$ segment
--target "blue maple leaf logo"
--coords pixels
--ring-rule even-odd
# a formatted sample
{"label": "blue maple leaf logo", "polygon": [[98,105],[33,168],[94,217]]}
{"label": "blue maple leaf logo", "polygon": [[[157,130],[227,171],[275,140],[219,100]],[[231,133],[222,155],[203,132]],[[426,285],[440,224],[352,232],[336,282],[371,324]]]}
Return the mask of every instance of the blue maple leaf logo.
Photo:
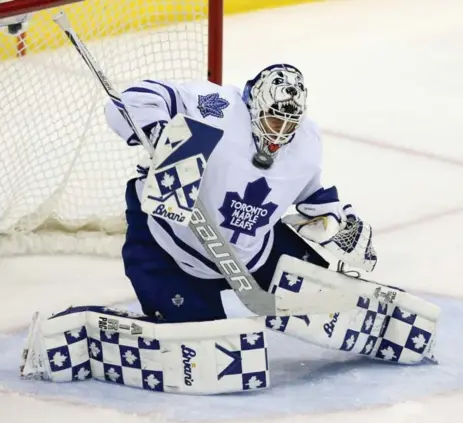
{"label": "blue maple leaf logo", "polygon": [[225,220],[219,226],[232,230],[233,232],[230,242],[236,244],[240,235],[243,234],[250,236],[255,236],[257,229],[268,224],[271,216],[275,211],[278,205],[271,202],[264,204],[263,203],[271,190],[267,183],[266,179],[263,177],[255,181],[247,184],[243,198],[236,192],[227,192],[223,204],[219,209]]}
{"label": "blue maple leaf logo", "polygon": [[202,117],[205,118],[208,116],[212,116],[218,118],[224,118],[223,110],[227,108],[231,104],[225,99],[220,97],[218,93],[214,93],[203,96],[201,95],[198,96],[198,105],[197,107],[201,113]]}

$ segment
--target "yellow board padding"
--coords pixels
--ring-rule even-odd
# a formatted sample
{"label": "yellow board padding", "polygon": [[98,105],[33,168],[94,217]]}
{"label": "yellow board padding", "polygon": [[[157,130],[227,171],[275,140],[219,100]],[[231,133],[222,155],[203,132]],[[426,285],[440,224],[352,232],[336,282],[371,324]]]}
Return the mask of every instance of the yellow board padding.
{"label": "yellow board padding", "polygon": [[231,14],[244,13],[264,9],[268,9],[280,7],[289,6],[300,4],[317,2],[323,0],[224,0],[224,11],[225,15]]}
{"label": "yellow board padding", "polygon": [[[158,27],[181,20],[188,21],[206,16],[207,10],[207,2],[196,0],[100,0],[86,0],[81,2],[46,10],[33,14],[27,28],[27,52],[30,53],[41,50],[57,48],[68,42],[61,29],[51,19],[61,10],[65,12],[75,30],[84,41],[89,39],[102,38],[108,35],[116,35],[127,32],[140,30],[144,28]],[[17,42],[16,37],[1,33],[0,38],[0,60],[15,56],[17,52]]]}
{"label": "yellow board padding", "polygon": [[[34,13],[28,25],[26,42],[27,54],[42,50],[57,48],[68,42],[60,28],[52,21],[52,17],[62,10],[66,13],[75,31],[85,40],[117,35],[123,33],[149,28],[154,28],[181,21],[190,21],[207,16],[207,0],[86,0],[82,2]],[[224,0],[224,14],[241,13],[260,9],[278,7],[310,2],[316,0]],[[17,56],[17,38],[0,31],[0,61]]]}

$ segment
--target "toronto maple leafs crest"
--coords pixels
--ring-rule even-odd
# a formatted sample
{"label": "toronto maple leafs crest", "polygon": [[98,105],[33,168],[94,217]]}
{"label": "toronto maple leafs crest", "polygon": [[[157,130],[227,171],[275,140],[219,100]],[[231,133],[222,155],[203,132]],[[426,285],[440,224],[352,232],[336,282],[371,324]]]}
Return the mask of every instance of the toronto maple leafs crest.
{"label": "toronto maple leafs crest", "polygon": [[220,97],[218,93],[214,93],[203,96],[201,95],[198,96],[198,108],[203,118],[205,118],[208,116],[212,116],[218,118],[224,118],[223,110],[227,108],[230,104],[225,98]]}
{"label": "toronto maple leafs crest", "polygon": [[247,184],[243,197],[237,192],[227,192],[223,204],[219,209],[225,220],[219,225],[225,228],[232,230],[233,232],[230,242],[236,244],[240,235],[243,234],[250,236],[255,236],[257,229],[268,224],[278,205],[270,202],[264,204],[265,199],[271,191],[265,178],[261,177],[255,181]]}

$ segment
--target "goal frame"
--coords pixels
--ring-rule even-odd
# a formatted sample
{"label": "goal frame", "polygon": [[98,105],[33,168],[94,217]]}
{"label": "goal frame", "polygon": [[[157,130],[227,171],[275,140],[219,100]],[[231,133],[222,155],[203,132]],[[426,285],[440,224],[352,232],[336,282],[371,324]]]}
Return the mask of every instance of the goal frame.
{"label": "goal frame", "polygon": [[[208,80],[220,85],[222,84],[223,61],[223,30],[224,0],[208,0],[208,69],[207,74]],[[12,0],[0,3],[0,19],[7,18],[28,13],[32,13],[37,11],[79,2],[84,0]],[[27,33],[20,35],[17,42],[24,42]]]}
{"label": "goal frame", "polygon": [[[84,108],[79,116],[83,116],[88,120],[84,129],[78,129],[75,136],[65,131],[60,134],[56,132],[58,141],[63,136],[70,138],[66,143],[70,146],[56,170],[51,170],[49,174],[44,174],[39,162],[37,166],[44,184],[44,196],[41,195],[41,187],[37,188],[39,195],[37,202],[29,195],[30,202],[24,201],[25,207],[21,206],[23,196],[31,193],[27,185],[30,181],[34,182],[34,172],[29,172],[16,196],[11,173],[6,173],[5,198],[6,203],[5,216],[0,212],[5,219],[5,225],[0,230],[0,257],[35,255],[85,255],[118,258],[125,238],[126,224],[124,214],[123,183],[115,183],[116,201],[100,201],[100,195],[110,184],[96,184],[95,188],[85,185],[86,169],[90,172],[91,177],[100,177],[99,171],[113,172],[112,166],[103,166],[104,171],[90,162],[87,167],[79,158],[82,151],[87,159],[91,158],[91,153],[101,154],[101,146],[93,150],[90,143],[84,142],[86,136],[95,137],[92,131],[104,125],[107,143],[117,136],[104,124],[103,114],[99,113],[95,119],[95,100],[90,108]],[[82,9],[78,4],[88,0],[11,0],[7,2],[0,0],[0,19],[11,18],[0,24],[7,29],[13,42],[9,44],[10,50],[5,57],[7,69],[4,80],[11,81],[8,77],[15,77],[14,72],[21,73],[24,65],[25,76],[34,71],[36,63],[40,62],[47,49],[37,49],[35,44],[41,35],[37,28],[47,30],[48,18],[51,28],[55,25],[52,20],[55,9],[46,13],[47,9],[56,8],[56,14],[63,6],[77,4],[76,10],[93,10],[93,4],[98,8],[99,0],[94,0]],[[223,0],[184,0],[172,0],[172,6],[167,25],[173,24],[173,32],[186,31],[186,39],[191,28],[196,29],[201,38],[196,38],[201,47],[193,64],[201,63],[198,68],[192,67],[193,71],[187,79],[198,78],[220,84],[222,83],[223,16],[224,9]],[[79,214],[54,212],[54,207],[60,207],[61,196],[74,191],[74,196],[78,199],[80,191],[90,187],[89,194],[85,199],[85,214]],[[127,150],[122,143],[120,149],[114,144],[113,156],[124,161],[133,171],[123,170],[109,175],[122,175],[124,179],[135,174],[134,164],[142,157],[143,150],[133,149],[126,155],[118,155],[118,151]],[[132,3],[125,0],[126,8],[136,18],[144,18],[150,22],[152,9],[148,7],[128,9]],[[175,11],[190,10],[189,5],[193,5],[198,14],[189,14],[190,19],[186,20],[179,15],[178,21],[183,23],[179,26],[175,26],[176,16]],[[36,13],[43,10],[46,20],[38,19],[39,27],[34,26],[34,18],[29,26],[22,23],[30,17],[24,15]],[[42,143],[40,136],[48,136],[49,130],[56,131],[55,122],[52,118],[48,125],[41,126],[43,134],[37,136],[37,142]],[[24,42],[24,51],[29,44],[31,49],[25,53],[26,57],[20,54],[15,57],[15,46],[17,54],[21,42]],[[168,45],[166,51],[166,65],[169,66],[170,53],[177,54],[177,49]],[[61,56],[50,39],[49,49],[50,57]],[[147,42],[150,48],[155,48],[159,37]],[[93,203],[92,196],[98,193],[95,211],[91,209]],[[150,5],[150,0],[138,0],[134,4]],[[18,160],[27,163],[27,155],[21,154]],[[32,119],[39,119],[40,109],[32,115]],[[75,184],[68,192],[67,185],[71,179]],[[55,112],[60,111],[55,100],[52,107]],[[140,68],[141,75],[136,77],[141,80],[144,75],[144,68]],[[9,84],[13,87],[24,89],[23,85]],[[134,30],[133,39],[135,43],[138,35]],[[185,76],[190,71],[186,63]],[[27,135],[20,135],[20,139],[27,139]],[[80,189],[79,180],[85,181]],[[148,76],[156,78],[156,73],[152,73]],[[188,44],[184,43],[182,49],[188,48]],[[71,128],[75,127],[75,122],[71,122]],[[108,37],[109,44],[114,40]],[[0,202],[3,194],[0,189]],[[71,57],[77,57],[73,51]],[[113,0],[116,8],[118,2]],[[159,20],[153,19],[155,25]],[[92,97],[98,95],[96,90]],[[143,9],[149,12],[138,12]],[[77,173],[73,170],[76,164]],[[201,20],[190,22],[196,18]],[[45,183],[49,178],[51,183]],[[124,80],[121,84],[129,83]],[[82,85],[82,78],[78,79]],[[11,196],[13,203],[9,203]],[[54,181],[55,174],[58,179]],[[93,24],[88,30],[92,30]]]}

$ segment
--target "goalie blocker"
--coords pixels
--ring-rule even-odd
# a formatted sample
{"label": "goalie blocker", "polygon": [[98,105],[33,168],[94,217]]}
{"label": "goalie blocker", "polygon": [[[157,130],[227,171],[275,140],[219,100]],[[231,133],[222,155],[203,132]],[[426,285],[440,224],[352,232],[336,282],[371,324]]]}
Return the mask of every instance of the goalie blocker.
{"label": "goalie blocker", "polygon": [[96,306],[72,307],[45,320],[36,312],[30,329],[21,367],[21,376],[58,382],[68,382],[92,378],[147,390],[184,394],[213,394],[253,390],[267,388],[270,383],[268,371],[267,346],[264,334],[264,320],[260,318],[249,318],[196,323],[155,324],[149,318],[124,311]]}

